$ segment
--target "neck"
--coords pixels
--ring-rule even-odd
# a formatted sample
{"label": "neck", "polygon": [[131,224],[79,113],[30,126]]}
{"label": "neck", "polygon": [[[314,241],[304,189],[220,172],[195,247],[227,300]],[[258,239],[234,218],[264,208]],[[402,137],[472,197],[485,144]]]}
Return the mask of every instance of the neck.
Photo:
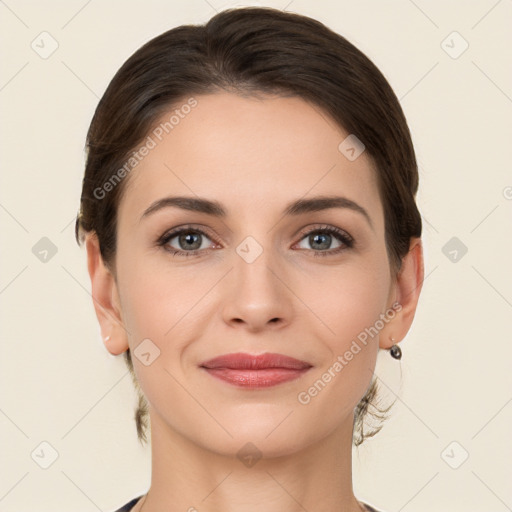
{"label": "neck", "polygon": [[[150,407],[151,425],[152,472],[150,491],[136,505],[132,512],[152,512],[160,510],[198,512],[253,512],[257,507],[289,512],[303,512],[307,510],[321,510],[325,512],[358,512],[365,510],[354,496],[352,486],[352,439],[353,415],[349,416],[336,431],[299,451],[268,458],[264,455],[259,460],[249,457],[243,459],[211,451],[193,442],[188,438],[173,430]],[[240,442],[240,448],[246,443]]]}

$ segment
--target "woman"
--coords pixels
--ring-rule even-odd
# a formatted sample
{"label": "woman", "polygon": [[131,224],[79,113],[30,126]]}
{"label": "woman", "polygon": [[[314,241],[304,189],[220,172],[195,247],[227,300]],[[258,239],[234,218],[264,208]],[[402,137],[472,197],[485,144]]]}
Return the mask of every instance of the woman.
{"label": "woman", "polygon": [[148,494],[136,497],[118,511],[294,511],[351,512],[377,509],[356,499],[352,490],[351,448],[379,430],[365,431],[363,419],[377,392],[373,373],[379,348],[400,359],[399,344],[411,327],[423,281],[421,218],[415,202],[418,180],[417,164],[408,127],[397,98],[379,70],[347,40],[311,18],[267,8],[244,8],[222,11],[203,26],[181,26],[154,38],[129,58],[114,77],[97,107],[87,138],[88,153],[76,233],[78,242],[85,241],[95,309],[107,349],[113,354],[124,354],[140,398],[135,420],[140,441],[145,441],[149,421],[151,429],[152,479]]}

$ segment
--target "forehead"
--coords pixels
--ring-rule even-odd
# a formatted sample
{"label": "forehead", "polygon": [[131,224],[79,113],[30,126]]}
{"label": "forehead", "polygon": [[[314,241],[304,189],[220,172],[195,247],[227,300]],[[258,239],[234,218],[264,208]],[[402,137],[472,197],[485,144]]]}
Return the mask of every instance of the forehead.
{"label": "forehead", "polygon": [[340,151],[339,146],[350,134],[343,129],[324,111],[300,98],[267,96],[255,98],[223,93],[194,96],[195,107],[184,108],[192,103],[186,98],[161,116],[143,144],[151,148],[129,174],[127,186],[119,208],[120,217],[125,211],[130,215],[140,214],[150,203],[167,195],[194,195],[216,199],[224,203],[229,214],[243,215],[243,210],[254,212],[266,208],[280,208],[292,199],[313,195],[340,194],[356,201],[365,203],[373,217],[381,215],[376,178],[371,160],[364,152],[352,162]]}

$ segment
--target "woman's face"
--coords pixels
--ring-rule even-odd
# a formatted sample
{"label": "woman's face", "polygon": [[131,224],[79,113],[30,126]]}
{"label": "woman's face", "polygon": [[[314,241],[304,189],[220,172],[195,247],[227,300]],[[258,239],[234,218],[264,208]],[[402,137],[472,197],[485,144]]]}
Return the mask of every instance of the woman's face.
{"label": "woman's face", "polygon": [[[195,96],[197,105],[182,110],[165,129],[157,127],[145,142],[149,149],[125,179],[129,180],[118,210],[118,236],[115,293],[138,380],[150,404],[152,423],[217,453],[234,454],[249,440],[265,454],[284,455],[319,440],[341,428],[352,427],[353,410],[371,382],[381,335],[392,332],[393,322],[381,321],[395,300],[395,289],[385,245],[384,216],[375,175],[366,152],[354,159],[360,147],[350,150],[350,139],[339,149],[347,135],[326,114],[299,98],[246,98],[227,93]],[[282,354],[308,363],[310,368],[287,381],[265,387],[249,387],[224,381],[200,365],[217,356],[234,353],[257,354],[267,353]],[[223,216],[160,202],[166,198],[179,197],[215,202],[225,211]],[[296,212],[285,212],[292,203],[311,200],[319,196],[340,197],[339,206],[323,209],[295,208]],[[158,243],[169,232],[185,226],[189,231]],[[376,327],[380,334],[371,336],[364,330]],[[338,229],[342,238],[320,229]],[[161,119],[169,121],[172,110]]]}

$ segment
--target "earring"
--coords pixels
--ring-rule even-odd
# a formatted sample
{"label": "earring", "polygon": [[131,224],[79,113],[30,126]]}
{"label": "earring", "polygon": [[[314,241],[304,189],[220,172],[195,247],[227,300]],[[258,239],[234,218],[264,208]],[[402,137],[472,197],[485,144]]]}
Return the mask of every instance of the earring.
{"label": "earring", "polygon": [[[395,343],[390,349],[390,355],[394,358],[398,360],[400,360],[402,356],[402,352],[399,346]],[[394,338],[391,338],[391,341],[395,342]]]}
{"label": "earring", "polygon": [[107,342],[112,338],[110,336],[106,336],[104,339],[105,342]]}

